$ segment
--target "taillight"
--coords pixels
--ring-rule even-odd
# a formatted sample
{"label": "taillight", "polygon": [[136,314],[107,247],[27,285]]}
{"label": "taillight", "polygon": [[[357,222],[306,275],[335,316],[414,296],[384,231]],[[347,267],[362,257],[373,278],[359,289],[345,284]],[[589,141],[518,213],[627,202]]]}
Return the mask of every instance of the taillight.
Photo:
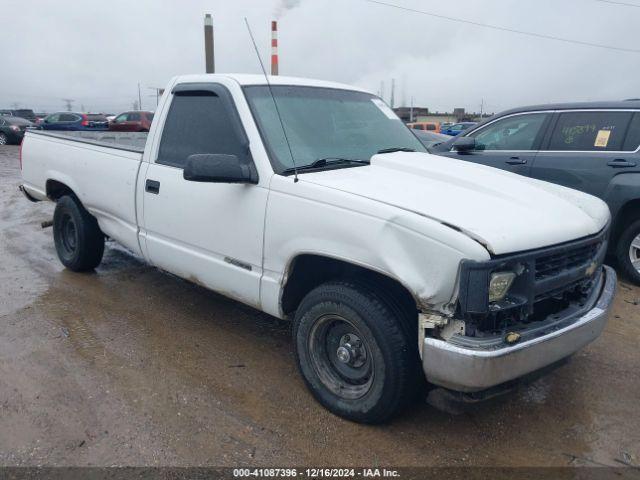
{"label": "taillight", "polygon": [[82,119],[81,125],[84,126],[88,126],[89,124],[88,117],[86,115],[82,115],[83,121]]}

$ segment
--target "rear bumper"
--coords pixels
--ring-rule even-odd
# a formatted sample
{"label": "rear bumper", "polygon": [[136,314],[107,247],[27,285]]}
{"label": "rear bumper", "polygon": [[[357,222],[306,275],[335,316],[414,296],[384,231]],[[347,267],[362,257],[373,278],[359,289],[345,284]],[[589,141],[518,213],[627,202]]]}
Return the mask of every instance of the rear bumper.
{"label": "rear bumper", "polygon": [[507,382],[547,366],[572,354],[598,337],[601,333],[606,323],[616,290],[616,273],[609,267],[604,265],[602,289],[593,307],[566,326],[516,345],[490,350],[474,349],[457,346],[436,338],[424,338],[422,359],[424,372],[429,382],[454,390],[467,392],[480,391]]}

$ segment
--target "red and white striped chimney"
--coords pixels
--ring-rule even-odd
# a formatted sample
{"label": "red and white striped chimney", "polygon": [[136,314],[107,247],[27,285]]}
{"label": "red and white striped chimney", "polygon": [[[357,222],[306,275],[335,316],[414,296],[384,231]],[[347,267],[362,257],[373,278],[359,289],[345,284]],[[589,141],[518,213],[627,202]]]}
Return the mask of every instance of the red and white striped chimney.
{"label": "red and white striped chimney", "polygon": [[277,27],[277,21],[271,21],[271,32],[272,36],[271,41],[271,75],[278,75],[278,50]]}

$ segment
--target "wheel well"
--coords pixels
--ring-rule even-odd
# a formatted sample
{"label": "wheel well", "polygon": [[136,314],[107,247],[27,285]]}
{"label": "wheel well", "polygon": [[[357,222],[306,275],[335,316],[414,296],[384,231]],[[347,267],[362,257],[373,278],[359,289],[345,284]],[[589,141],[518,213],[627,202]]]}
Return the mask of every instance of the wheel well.
{"label": "wheel well", "polygon": [[640,199],[636,199],[628,202],[620,209],[614,221],[614,223],[611,238],[611,247],[614,248],[625,227],[629,225],[633,221],[640,218]]}
{"label": "wheel well", "polygon": [[74,195],[74,192],[66,185],[61,182],[54,180],[49,179],[46,183],[46,194],[48,198],[55,201],[65,195]]}
{"label": "wheel well", "polygon": [[283,312],[287,315],[294,312],[306,294],[318,286],[328,281],[349,279],[367,283],[390,295],[405,311],[417,314],[416,302],[410,292],[398,281],[378,272],[340,260],[322,256],[309,254],[297,256],[290,265],[289,272],[281,299]]}

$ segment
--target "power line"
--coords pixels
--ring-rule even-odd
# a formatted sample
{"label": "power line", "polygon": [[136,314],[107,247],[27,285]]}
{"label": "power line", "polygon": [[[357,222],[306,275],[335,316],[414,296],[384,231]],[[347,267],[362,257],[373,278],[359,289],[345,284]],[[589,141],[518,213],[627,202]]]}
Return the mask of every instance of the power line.
{"label": "power line", "polygon": [[626,6],[640,8],[640,5],[631,3],[617,1],[609,0],[595,0],[602,3],[613,4],[613,5]]}
{"label": "power line", "polygon": [[581,45],[631,53],[640,53],[640,50],[628,48],[605,45],[560,37],[515,29],[468,20],[447,16],[426,11],[411,8],[398,5],[377,0],[363,0],[369,3],[376,4],[433,17],[449,21],[477,26],[505,32],[514,33],[527,36]]}

